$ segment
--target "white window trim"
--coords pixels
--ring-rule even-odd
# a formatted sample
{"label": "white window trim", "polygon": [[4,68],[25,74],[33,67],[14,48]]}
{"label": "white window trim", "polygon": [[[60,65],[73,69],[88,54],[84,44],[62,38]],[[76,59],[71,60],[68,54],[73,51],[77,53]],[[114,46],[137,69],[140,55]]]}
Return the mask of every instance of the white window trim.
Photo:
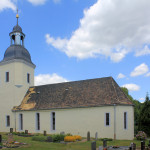
{"label": "white window trim", "polygon": [[[54,110],[52,113],[51,111],[50,118],[51,118],[50,121],[50,130],[53,132],[57,131],[56,130],[56,112]],[[53,115],[51,114],[55,113],[55,130],[53,130]]]}
{"label": "white window trim", "polygon": [[[37,119],[37,115],[38,113],[40,117],[40,113],[38,112],[36,112],[35,115],[35,131],[37,132],[41,131],[39,130],[38,129],[38,124]],[[41,129],[41,123],[40,125],[40,129]]]}
{"label": "white window trim", "polygon": [[[19,125],[19,131],[23,131],[23,129],[21,129],[21,114],[24,115],[21,113],[19,113],[18,119],[19,119],[18,123],[19,123],[18,127]],[[23,123],[23,122],[22,121],[22,123]]]}
{"label": "white window trim", "polygon": [[[123,115],[123,126],[124,130],[128,130],[128,112],[124,112]],[[124,126],[124,113],[126,113],[126,129]]]}
{"label": "white window trim", "polygon": [[[104,123],[105,127],[110,127],[110,116],[111,118],[110,113],[111,112],[105,112],[104,117]],[[109,125],[106,125],[106,114],[108,113],[109,115]]]}

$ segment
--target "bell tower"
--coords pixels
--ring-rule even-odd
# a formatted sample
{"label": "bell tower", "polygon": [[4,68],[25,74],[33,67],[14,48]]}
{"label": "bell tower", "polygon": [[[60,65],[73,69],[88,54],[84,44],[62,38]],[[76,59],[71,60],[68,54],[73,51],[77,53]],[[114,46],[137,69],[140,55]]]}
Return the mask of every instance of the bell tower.
{"label": "bell tower", "polygon": [[[15,128],[15,117],[13,111],[12,113],[12,108],[19,105],[23,99],[23,98],[26,93],[26,92],[30,86],[34,86],[34,70],[36,66],[33,63],[29,52],[25,47],[24,38],[25,40],[25,35],[22,31],[22,29],[19,25],[18,22],[19,16],[17,10],[17,14],[16,16],[17,20],[17,24],[13,28],[12,33],[11,31],[9,35],[10,37],[10,45],[5,51],[3,60],[0,63],[0,132],[3,131],[9,131],[9,128]],[[7,123],[10,122],[9,124]]]}

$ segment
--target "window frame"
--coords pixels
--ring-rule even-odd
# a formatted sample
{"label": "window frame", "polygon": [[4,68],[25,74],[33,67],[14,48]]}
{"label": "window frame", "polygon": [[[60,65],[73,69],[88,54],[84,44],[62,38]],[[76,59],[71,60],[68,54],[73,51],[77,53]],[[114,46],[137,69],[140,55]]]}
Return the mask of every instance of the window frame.
{"label": "window frame", "polygon": [[51,112],[51,131],[56,131],[56,112]]}
{"label": "window frame", "polygon": [[123,122],[124,130],[127,130],[128,128],[128,114],[129,113],[125,112],[123,114]]}
{"label": "window frame", "polygon": [[6,127],[10,127],[10,115],[6,115]]}
{"label": "window frame", "polygon": [[36,131],[40,131],[40,113],[38,113],[40,112],[36,113],[36,119],[35,122],[36,120],[35,126],[36,124]]}
{"label": "window frame", "polygon": [[5,71],[5,82],[9,82],[10,80],[10,74],[8,70],[6,73]]}
{"label": "window frame", "polygon": [[21,112],[19,115],[19,130],[22,131],[23,129],[23,114]]}
{"label": "window frame", "polygon": [[27,83],[30,83],[30,73],[27,73]]}
{"label": "window frame", "polygon": [[[110,118],[110,112],[106,112],[105,115],[105,126],[108,127],[110,126]],[[109,118],[107,118],[107,116],[108,114],[109,116],[108,115]],[[109,123],[108,125],[107,123],[108,123]],[[107,121],[108,121],[109,122],[107,122]]]}

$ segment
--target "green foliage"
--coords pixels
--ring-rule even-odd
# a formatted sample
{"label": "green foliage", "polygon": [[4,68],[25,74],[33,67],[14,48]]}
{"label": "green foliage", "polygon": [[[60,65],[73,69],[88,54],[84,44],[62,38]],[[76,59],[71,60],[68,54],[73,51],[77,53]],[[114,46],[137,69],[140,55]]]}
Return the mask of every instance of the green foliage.
{"label": "green foliage", "polygon": [[[54,134],[49,136],[52,137],[52,141],[55,142],[65,141],[64,140],[65,135],[59,134]],[[34,141],[39,141],[44,142],[42,141],[47,141],[48,136],[47,138],[47,136],[42,136],[38,135],[40,136],[33,136],[32,139]]]}
{"label": "green foliage", "polygon": [[112,141],[114,139],[110,138],[100,138],[101,141],[105,141],[104,140],[108,141]]}
{"label": "green foliage", "polygon": [[[22,147],[15,149],[22,150],[90,150],[91,148],[91,141],[89,142],[78,142],[66,144],[55,143],[45,142],[34,141],[30,140],[33,138],[29,137],[22,137],[22,136],[20,137],[15,135],[13,136],[16,142],[17,141],[22,143],[26,143],[28,144],[24,146],[20,146]],[[107,144],[108,146],[112,145],[110,146],[124,146],[122,145],[130,146],[131,143],[135,143],[137,147],[140,147],[141,143],[139,140],[114,140],[112,141],[108,141]],[[3,138],[3,139],[7,140],[8,136],[9,135],[5,133],[0,133],[1,134],[2,134]],[[103,145],[103,141],[98,140],[96,143],[97,147],[101,145]],[[144,141],[146,142],[145,145],[148,145],[148,140]],[[13,148],[12,150],[14,150]]]}
{"label": "green foliage", "polygon": [[11,134],[15,135],[18,135],[18,132],[14,132]]}
{"label": "green foliage", "polygon": [[139,101],[135,100],[133,100],[134,108],[134,117],[135,131],[136,135],[139,129],[140,118],[140,114],[142,106],[142,105]]}
{"label": "green foliage", "polygon": [[121,87],[121,88],[127,97],[133,102],[134,100],[132,96],[130,95],[129,94],[128,89],[124,87]]}
{"label": "green foliage", "polygon": [[32,139],[34,141],[39,141],[43,142],[47,140],[47,137],[45,136],[33,136]]}
{"label": "green foliage", "polygon": [[136,139],[139,140],[146,140],[147,136],[145,133],[146,132],[141,131],[140,130],[136,136]]}
{"label": "green foliage", "polygon": [[65,135],[59,134],[56,134],[52,135],[53,142],[57,142],[64,141],[64,139]]}
{"label": "green foliage", "polygon": [[139,125],[141,130],[143,130],[149,137],[150,135],[150,100],[148,94],[146,96],[145,102],[143,104],[140,115],[140,125]]}

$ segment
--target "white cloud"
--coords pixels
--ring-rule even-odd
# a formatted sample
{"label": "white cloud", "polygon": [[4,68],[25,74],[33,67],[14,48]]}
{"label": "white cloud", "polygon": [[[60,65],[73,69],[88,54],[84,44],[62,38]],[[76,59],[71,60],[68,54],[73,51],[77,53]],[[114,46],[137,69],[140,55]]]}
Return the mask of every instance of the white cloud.
{"label": "white cloud", "polygon": [[122,85],[122,87],[126,87],[129,91],[139,91],[140,89],[140,87],[138,85],[134,84],[130,83],[132,84],[128,84]]}
{"label": "white cloud", "polygon": [[51,74],[40,74],[36,76],[35,77],[35,84],[36,86],[39,85],[51,84],[54,83],[67,82],[68,80],[60,76],[55,73]]}
{"label": "white cloud", "polygon": [[[79,29],[78,27],[73,33],[72,31],[72,36],[68,39],[59,38],[55,38],[51,36],[46,36],[47,40],[54,39],[47,44],[51,44],[54,47],[66,53],[70,57],[76,57],[82,59],[92,57],[97,57],[101,54],[107,58],[109,57],[112,61],[117,62],[121,61],[125,57],[128,52],[134,51],[136,54],[136,56],[144,55],[150,52],[145,47],[142,53],[138,51],[145,43],[149,43],[150,39],[150,30],[149,26],[150,22],[149,16],[150,12],[149,5],[150,7],[150,1],[146,0],[139,1],[135,0],[127,0],[123,1],[117,0],[98,0],[94,5],[84,11],[84,17],[80,21]],[[65,43],[61,46],[57,48],[57,43]]]}
{"label": "white cloud", "polygon": [[117,77],[119,79],[127,77],[124,75],[125,74],[119,73]]}
{"label": "white cloud", "polygon": [[3,11],[5,9],[12,9],[14,12],[16,9],[16,5],[12,2],[14,1],[8,0],[0,0],[0,11]]}
{"label": "white cloud", "polygon": [[62,50],[65,49],[67,43],[67,39],[60,39],[59,37],[55,40],[54,38],[49,35],[51,34],[47,34],[45,35],[46,41],[48,44],[51,44],[55,47],[59,49],[61,48]]}
{"label": "white cloud", "polygon": [[149,72],[144,76],[149,77],[150,77],[150,72]]}
{"label": "white cloud", "polygon": [[135,57],[136,56],[139,57],[137,56],[149,55],[150,53],[150,49],[146,44],[145,47],[141,50],[136,51]]}
{"label": "white cloud", "polygon": [[34,5],[41,5],[45,4],[47,0],[26,0],[29,2],[33,4]]}
{"label": "white cloud", "polygon": [[143,63],[142,64],[136,67],[135,68],[131,73],[130,76],[133,76],[131,77],[142,75],[148,72],[148,70],[149,70],[147,65]]}

